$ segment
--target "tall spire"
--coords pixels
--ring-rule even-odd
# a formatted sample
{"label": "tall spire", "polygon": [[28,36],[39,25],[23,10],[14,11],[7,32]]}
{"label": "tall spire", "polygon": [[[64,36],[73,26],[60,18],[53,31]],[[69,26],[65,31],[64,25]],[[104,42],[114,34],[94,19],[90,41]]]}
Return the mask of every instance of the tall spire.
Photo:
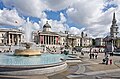
{"label": "tall spire", "polygon": [[115,19],[115,11],[113,14],[113,19]]}
{"label": "tall spire", "polygon": [[118,33],[117,20],[116,22],[115,11],[113,14],[112,26],[111,24],[110,33],[111,37],[116,38]]}
{"label": "tall spire", "polygon": [[113,16],[112,25],[115,26],[117,25],[116,22],[115,12],[114,11]]}

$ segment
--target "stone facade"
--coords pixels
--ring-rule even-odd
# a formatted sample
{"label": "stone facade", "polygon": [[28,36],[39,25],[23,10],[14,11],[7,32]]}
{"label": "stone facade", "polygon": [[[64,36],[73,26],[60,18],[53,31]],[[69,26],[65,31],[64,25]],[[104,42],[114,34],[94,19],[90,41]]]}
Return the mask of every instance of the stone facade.
{"label": "stone facade", "polygon": [[96,38],[95,41],[95,46],[100,47],[104,47],[105,45],[104,38]]}
{"label": "stone facade", "polygon": [[22,41],[23,43],[23,32],[19,30],[13,29],[0,29],[0,44],[3,45],[19,45]]}
{"label": "stone facade", "polygon": [[86,34],[84,37],[76,35],[70,34],[67,32],[64,33],[60,32],[59,33],[53,32],[51,31],[51,27],[48,23],[47,21],[46,23],[43,27],[43,31],[39,31],[33,32],[33,38],[35,43],[37,44],[46,46],[51,47],[51,46],[58,47],[63,47],[68,46],[68,47],[83,46],[91,46],[92,44],[92,38],[88,38]]}

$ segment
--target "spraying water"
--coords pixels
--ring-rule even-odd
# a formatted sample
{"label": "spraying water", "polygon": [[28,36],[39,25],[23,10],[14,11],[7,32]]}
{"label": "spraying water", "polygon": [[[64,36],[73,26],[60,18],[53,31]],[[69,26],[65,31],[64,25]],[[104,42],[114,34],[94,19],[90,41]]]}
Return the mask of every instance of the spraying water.
{"label": "spraying water", "polygon": [[32,29],[30,25],[31,25],[29,21],[29,18],[27,18],[27,22],[24,24],[24,28],[25,38],[25,42],[31,42],[32,40],[31,41],[32,37]]}

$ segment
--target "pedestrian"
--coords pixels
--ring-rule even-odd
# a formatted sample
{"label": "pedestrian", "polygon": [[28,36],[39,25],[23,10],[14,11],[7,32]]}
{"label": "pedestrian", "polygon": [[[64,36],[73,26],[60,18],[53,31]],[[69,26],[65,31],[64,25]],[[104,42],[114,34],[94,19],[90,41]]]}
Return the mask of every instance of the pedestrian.
{"label": "pedestrian", "polygon": [[92,56],[94,60],[94,53],[92,53]]}
{"label": "pedestrian", "polygon": [[104,58],[102,64],[105,64],[105,60],[106,61]]}
{"label": "pedestrian", "polygon": [[92,54],[90,53],[89,55],[91,60]]}
{"label": "pedestrian", "polygon": [[110,65],[112,65],[112,59],[110,59]]}
{"label": "pedestrian", "polygon": [[108,59],[108,55],[105,59],[106,61],[106,65],[108,65],[109,57]]}
{"label": "pedestrian", "polygon": [[98,53],[101,53],[101,49],[99,47]]}
{"label": "pedestrian", "polygon": [[96,54],[95,54],[95,58],[96,60],[98,55]]}

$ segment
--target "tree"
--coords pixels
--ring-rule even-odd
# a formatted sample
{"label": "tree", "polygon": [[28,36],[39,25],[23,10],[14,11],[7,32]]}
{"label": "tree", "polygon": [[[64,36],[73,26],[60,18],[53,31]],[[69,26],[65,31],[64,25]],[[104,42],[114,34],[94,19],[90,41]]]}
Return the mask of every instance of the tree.
{"label": "tree", "polygon": [[95,46],[96,42],[95,44],[95,39],[92,39],[92,45]]}

